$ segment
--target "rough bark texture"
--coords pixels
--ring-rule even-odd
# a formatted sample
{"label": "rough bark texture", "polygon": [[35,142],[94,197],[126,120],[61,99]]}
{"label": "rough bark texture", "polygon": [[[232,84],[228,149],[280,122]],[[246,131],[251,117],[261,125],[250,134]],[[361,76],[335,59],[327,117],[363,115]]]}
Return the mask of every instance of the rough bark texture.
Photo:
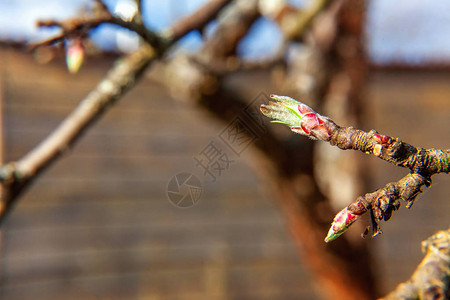
{"label": "rough bark texture", "polygon": [[428,300],[442,300],[450,298],[450,229],[438,232],[426,240],[422,242],[422,250],[426,255],[409,280],[397,286],[397,288],[382,299],[387,300],[405,299],[408,300],[421,299]]}
{"label": "rough bark texture", "polygon": [[366,211],[370,211],[374,230],[373,235],[381,233],[377,221],[389,220],[393,212],[400,207],[400,200],[406,201],[408,209],[412,206],[422,187],[431,185],[431,176],[438,173],[449,173],[449,150],[431,149],[418,148],[394,138],[379,134],[374,130],[367,132],[350,127],[340,127],[329,118],[321,115],[305,104],[286,96],[270,95],[275,102],[270,101],[269,104],[262,104],[260,108],[264,115],[275,120],[274,122],[286,125],[294,132],[318,140],[327,142],[343,150],[351,149],[360,151],[367,154],[372,154],[399,167],[409,168],[411,173],[396,182],[388,184],[383,188],[359,198],[337,214],[325,241],[329,242],[337,238]]}

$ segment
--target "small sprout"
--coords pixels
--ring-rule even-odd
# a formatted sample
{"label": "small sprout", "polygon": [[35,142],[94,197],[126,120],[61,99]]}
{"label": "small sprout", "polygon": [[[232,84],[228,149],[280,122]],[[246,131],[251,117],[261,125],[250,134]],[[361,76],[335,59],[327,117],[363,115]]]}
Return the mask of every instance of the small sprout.
{"label": "small sprout", "polygon": [[367,211],[363,204],[358,199],[339,212],[335,217],[332,223],[325,240],[327,243],[334,240],[344,233],[359,217]]}
{"label": "small sprout", "polygon": [[350,226],[352,224],[360,217],[356,214],[351,211],[350,211],[348,207],[346,207],[338,213],[335,217],[326,237],[325,240],[327,243],[334,240],[344,233]]}

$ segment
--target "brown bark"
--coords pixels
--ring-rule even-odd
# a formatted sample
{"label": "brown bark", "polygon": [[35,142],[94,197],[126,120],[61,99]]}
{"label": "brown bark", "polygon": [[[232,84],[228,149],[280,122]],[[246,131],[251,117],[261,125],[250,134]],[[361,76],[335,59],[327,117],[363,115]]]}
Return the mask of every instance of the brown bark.
{"label": "brown bark", "polygon": [[423,260],[418,266],[409,280],[398,285],[395,290],[390,293],[383,298],[385,300],[394,300],[398,299],[409,300],[421,299],[428,300],[442,300],[450,298],[450,228],[436,233],[432,236],[422,242],[422,251],[426,254]]}

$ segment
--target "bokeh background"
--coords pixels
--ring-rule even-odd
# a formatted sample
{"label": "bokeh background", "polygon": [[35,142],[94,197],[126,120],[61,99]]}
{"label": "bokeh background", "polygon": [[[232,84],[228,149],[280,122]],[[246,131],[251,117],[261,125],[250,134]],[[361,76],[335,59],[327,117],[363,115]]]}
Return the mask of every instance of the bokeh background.
{"label": "bokeh background", "polygon": [[[175,101],[157,82],[158,72],[149,72],[139,85],[118,102],[82,139],[73,150],[43,174],[26,193],[2,226],[0,258],[0,298],[10,299],[317,299],[309,274],[298,255],[275,197],[250,166],[251,149],[240,156],[229,154],[234,161],[214,183],[196,166],[194,158],[212,141],[223,148],[219,136],[227,125],[198,108]],[[450,135],[450,3],[446,1],[395,1],[380,0],[368,2],[365,44],[370,67],[363,107],[362,129],[374,129],[421,147],[447,148]],[[89,57],[77,75],[67,73],[62,55],[49,58],[19,50],[18,45],[50,37],[55,31],[35,28],[35,20],[75,16],[88,1],[25,1],[1,0],[0,5],[0,85],[3,161],[18,160],[50,133],[85,95],[99,82],[118,55],[138,47],[139,39],[128,31],[104,24],[91,35],[97,53]],[[449,226],[448,176],[433,176],[433,186],[420,196],[411,210],[402,207],[389,222],[381,224],[384,234],[369,242],[374,254],[382,292],[387,292],[409,277],[421,259],[420,242],[436,231]],[[280,31],[272,21],[261,17],[238,46],[238,54],[247,60],[259,60],[274,56],[282,39]],[[145,1],[144,22],[153,29],[160,30],[193,11],[206,1]],[[199,202],[191,208],[182,209],[171,204],[167,198],[167,183],[178,172],[189,172],[201,179],[203,191]],[[250,101],[275,90],[269,69],[237,73],[228,84],[246,96]],[[360,154],[367,162],[364,172],[369,179],[367,192],[403,177],[408,172],[371,157]],[[201,34],[194,32],[184,38],[175,51],[193,52],[202,46]],[[126,12],[129,1],[105,1],[112,11]],[[292,5],[301,7],[304,1],[290,1]],[[215,24],[211,23],[206,30],[213,32]]]}

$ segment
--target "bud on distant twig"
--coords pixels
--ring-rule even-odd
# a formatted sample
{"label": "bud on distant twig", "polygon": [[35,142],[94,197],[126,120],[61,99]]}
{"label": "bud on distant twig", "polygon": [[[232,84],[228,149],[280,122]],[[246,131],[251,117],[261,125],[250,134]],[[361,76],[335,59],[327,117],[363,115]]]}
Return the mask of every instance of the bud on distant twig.
{"label": "bud on distant twig", "polygon": [[77,73],[80,68],[82,64],[84,59],[85,53],[84,47],[83,47],[81,38],[76,38],[69,42],[68,43],[66,50],[66,64],[68,69],[70,73],[74,74]]}

